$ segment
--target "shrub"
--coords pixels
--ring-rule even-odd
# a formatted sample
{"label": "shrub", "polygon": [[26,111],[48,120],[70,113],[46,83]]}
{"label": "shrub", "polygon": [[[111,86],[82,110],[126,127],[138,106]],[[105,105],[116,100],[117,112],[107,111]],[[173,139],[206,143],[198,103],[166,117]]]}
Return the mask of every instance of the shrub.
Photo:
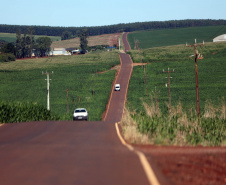
{"label": "shrub", "polygon": [[9,53],[5,54],[7,53],[2,53],[4,54],[0,54],[0,62],[6,62],[15,61],[16,58],[15,57],[13,54]]}

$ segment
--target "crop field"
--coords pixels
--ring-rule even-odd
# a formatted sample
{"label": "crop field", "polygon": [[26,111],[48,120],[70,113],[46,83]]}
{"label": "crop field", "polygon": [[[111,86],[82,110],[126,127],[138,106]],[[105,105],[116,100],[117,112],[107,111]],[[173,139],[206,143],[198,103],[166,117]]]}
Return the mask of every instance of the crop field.
{"label": "crop field", "polygon": [[[142,107],[136,105],[141,103],[141,99],[147,102],[151,95],[153,97],[156,95],[151,91],[155,91],[155,86],[158,93],[158,99],[161,109],[167,108],[165,101],[168,102],[168,87],[165,86],[168,82],[168,73],[163,73],[163,68],[166,72],[168,69],[175,71],[170,73],[170,78],[171,100],[173,105],[176,105],[181,100],[182,105],[188,108],[196,105],[196,95],[195,72],[195,65],[194,58],[189,57],[194,54],[194,49],[190,47],[186,47],[181,45],[173,46],[154,48],[147,49],[140,52],[135,50],[130,52],[132,58],[134,63],[144,62],[148,63],[146,66],[138,66],[134,68],[129,88],[128,98],[129,102],[133,99],[133,107]],[[215,104],[223,97],[225,97],[226,87],[226,64],[225,66],[226,58],[226,43],[209,43],[199,48],[198,47],[199,53],[203,54],[204,59],[198,61],[199,88],[201,108],[202,112],[207,100],[211,101]],[[147,97],[146,94],[146,87],[144,73],[144,67],[145,68],[147,87]]]}
{"label": "crop field", "polygon": [[[4,40],[8,42],[15,42],[16,40],[16,34],[12,33],[0,33],[0,40]],[[61,40],[61,37],[57,36],[49,36],[47,37],[51,38],[52,41],[56,41]],[[46,36],[44,35],[35,35],[35,39],[37,39],[39,37]]]}
{"label": "crop field", "polygon": [[[226,145],[226,135],[225,131],[226,127],[225,119],[226,109],[225,111],[226,73],[226,43],[208,43],[203,46],[196,48],[205,58],[198,60],[198,66],[199,88],[201,115],[201,120],[196,117],[196,92],[195,69],[195,64],[193,56],[195,48],[187,47],[183,45],[151,48],[138,51],[134,50],[129,52],[134,63],[144,62],[148,65],[134,67],[129,87],[127,99],[127,106],[130,111],[133,118],[136,121],[139,131],[150,136],[152,143],[161,144],[197,145],[197,144],[218,146],[221,145]],[[170,72],[170,84],[171,102],[172,106],[171,111],[172,117],[169,116],[168,106],[169,102],[168,73],[164,73],[163,70],[167,71],[169,67]],[[145,74],[146,76],[146,84],[145,81]]]}
{"label": "crop field", "polygon": [[[22,60],[18,60],[14,62],[6,63],[0,63],[0,76],[1,80],[0,95],[0,101],[9,102],[28,102],[37,103],[46,106],[47,98],[47,88],[46,75],[42,75],[42,72],[53,72],[55,73],[50,75],[50,108],[53,113],[60,116],[60,119],[65,120],[72,120],[72,114],[75,108],[84,107],[89,111],[89,120],[101,120],[101,117],[106,107],[111,90],[112,83],[115,77],[115,69],[105,73],[95,73],[108,70],[120,63],[117,52],[106,52],[104,53],[100,53],[72,56],[63,56],[44,58]],[[69,114],[67,114],[67,89],[68,91],[68,96]]]}
{"label": "crop field", "polygon": [[201,27],[183,28],[169,29],[153,30],[145,31],[133,32],[128,34],[128,40],[132,49],[134,49],[135,42],[133,41],[137,40],[139,41],[141,50],[142,49],[146,49],[148,48],[157,47],[175,45],[184,44],[187,42],[191,44],[195,43],[194,42],[194,39],[197,39],[197,42],[202,42],[203,40],[206,42],[212,42],[214,38],[222,34],[226,34],[226,25],[221,25],[223,26],[215,26]]}
{"label": "crop field", "polygon": [[[114,34],[107,34],[95,36],[88,37],[88,46],[105,45],[113,46],[114,44],[118,45],[118,40],[121,34],[122,33],[118,33]],[[80,47],[80,41],[79,37],[75,37],[77,38],[69,39],[70,40],[55,41],[52,43],[51,48],[65,48],[76,47]]]}

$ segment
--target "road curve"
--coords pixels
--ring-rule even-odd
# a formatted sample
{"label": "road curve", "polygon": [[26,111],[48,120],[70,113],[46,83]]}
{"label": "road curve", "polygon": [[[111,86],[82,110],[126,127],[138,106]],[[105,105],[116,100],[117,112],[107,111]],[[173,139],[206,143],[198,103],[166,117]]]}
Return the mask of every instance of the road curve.
{"label": "road curve", "polygon": [[[150,184],[144,170],[136,153],[132,152],[121,143],[116,132],[115,123],[121,120],[123,109],[125,103],[128,83],[132,70],[132,62],[129,56],[125,54],[120,54],[121,66],[120,72],[115,82],[121,84],[121,91],[112,93],[111,99],[109,105],[109,109],[106,114],[105,121],[99,122],[93,122],[53,121],[49,121],[22,123],[7,124],[0,127],[0,185],[70,185],[74,184],[91,185],[100,185],[104,184],[111,185],[135,185],[139,184],[146,185]],[[126,38],[124,34],[123,38]]]}

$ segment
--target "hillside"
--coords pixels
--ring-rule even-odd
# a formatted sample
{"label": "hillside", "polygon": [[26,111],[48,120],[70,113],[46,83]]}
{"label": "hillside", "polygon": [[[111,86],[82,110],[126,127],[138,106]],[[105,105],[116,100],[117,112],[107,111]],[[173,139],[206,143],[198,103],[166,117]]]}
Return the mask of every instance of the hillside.
{"label": "hillside", "polygon": [[[107,34],[96,36],[92,36],[88,37],[88,46],[105,45],[113,46],[114,44],[118,45],[118,40],[121,34],[122,33],[117,33],[115,34]],[[76,48],[80,46],[80,41],[78,37],[72,39],[60,41],[54,41],[51,46],[51,48],[71,48],[76,47]]]}
{"label": "hillside", "polygon": [[[4,41],[12,43],[10,42],[16,42],[16,34],[14,33],[4,33],[0,32],[0,40],[4,40]],[[61,37],[57,36],[47,36],[50,37],[52,41],[62,40],[61,39]],[[35,35],[35,39],[40,38],[38,37],[46,36],[44,35]]]}
{"label": "hillside", "polygon": [[133,32],[128,34],[128,40],[132,49],[134,49],[135,44],[135,40],[138,40],[140,44],[140,49],[145,49],[155,47],[168,46],[172,45],[185,44],[186,42],[190,43],[194,43],[194,39],[197,39],[197,42],[202,42],[203,40],[206,42],[212,42],[215,37],[219,35],[224,34],[226,33],[226,25],[220,25],[218,26],[211,26],[197,27],[183,28],[165,29],[157,30],[141,31]]}

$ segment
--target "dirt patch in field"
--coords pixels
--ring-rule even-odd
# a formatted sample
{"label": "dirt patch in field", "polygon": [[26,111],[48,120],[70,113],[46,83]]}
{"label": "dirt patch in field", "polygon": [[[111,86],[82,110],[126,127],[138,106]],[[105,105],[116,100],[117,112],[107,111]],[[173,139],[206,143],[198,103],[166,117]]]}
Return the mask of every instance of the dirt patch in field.
{"label": "dirt patch in field", "polygon": [[[117,33],[115,34],[107,34],[95,36],[92,36],[88,37],[88,46],[105,45],[114,46],[115,43],[118,47],[118,40],[121,34],[122,33]],[[51,48],[78,48],[80,46],[80,42],[79,38],[74,38],[74,39],[59,41],[55,41],[52,43]]]}
{"label": "dirt patch in field", "polygon": [[149,63],[133,63],[133,66],[140,66],[147,65]]}

